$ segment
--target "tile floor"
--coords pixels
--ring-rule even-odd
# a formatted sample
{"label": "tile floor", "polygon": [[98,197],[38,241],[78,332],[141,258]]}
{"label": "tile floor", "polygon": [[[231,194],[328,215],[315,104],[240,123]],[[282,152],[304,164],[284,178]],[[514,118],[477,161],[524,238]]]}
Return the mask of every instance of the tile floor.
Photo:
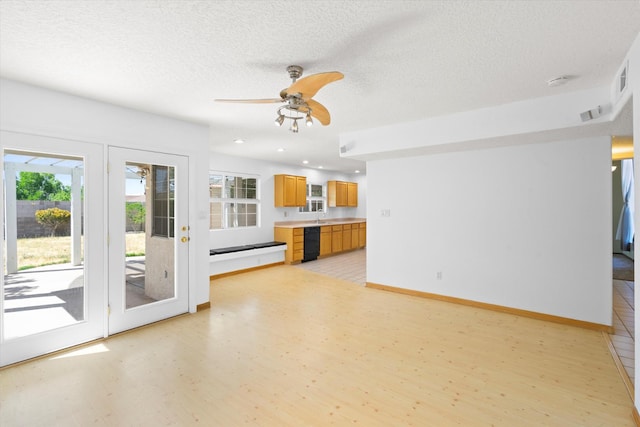
{"label": "tile floor", "polygon": [[336,278],[356,283],[364,286],[366,282],[366,249],[359,249],[342,254],[319,259],[295,265],[297,267]]}
{"label": "tile floor", "polygon": [[614,331],[611,335],[611,339],[618,356],[628,375],[631,382],[634,382],[634,341],[635,337],[634,322],[634,282],[619,280],[613,280],[613,302],[614,316],[613,323]]}

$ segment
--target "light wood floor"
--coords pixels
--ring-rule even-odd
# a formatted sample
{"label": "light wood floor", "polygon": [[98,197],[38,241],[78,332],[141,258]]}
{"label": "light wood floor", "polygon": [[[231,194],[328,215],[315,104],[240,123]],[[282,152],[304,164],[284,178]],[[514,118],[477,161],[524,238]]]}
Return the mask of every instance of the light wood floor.
{"label": "light wood floor", "polygon": [[372,289],[293,266],[280,266],[216,280],[211,286],[212,308],[129,332],[87,346],[0,370],[0,426],[49,426],[124,425],[299,426],[355,425],[372,426],[633,426],[631,414],[633,406],[600,333],[527,318]]}

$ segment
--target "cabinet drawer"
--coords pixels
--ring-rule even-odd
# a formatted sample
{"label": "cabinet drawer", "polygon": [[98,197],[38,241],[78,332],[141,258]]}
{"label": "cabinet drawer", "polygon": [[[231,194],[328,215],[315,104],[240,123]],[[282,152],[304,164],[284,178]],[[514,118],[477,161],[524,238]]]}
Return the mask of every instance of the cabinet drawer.
{"label": "cabinet drawer", "polygon": [[293,230],[293,235],[296,236],[304,236],[304,229],[302,228],[296,228],[294,229]]}
{"label": "cabinet drawer", "polygon": [[342,231],[343,227],[343,225],[335,225],[331,227],[334,232],[338,231]]}
{"label": "cabinet drawer", "polygon": [[293,240],[294,244],[299,243],[303,243],[304,240],[304,236],[294,236]]}
{"label": "cabinet drawer", "polygon": [[366,228],[366,223],[360,223],[359,226],[360,229],[362,229]]}
{"label": "cabinet drawer", "polygon": [[302,260],[304,255],[304,250],[300,249],[302,250],[294,250],[293,255],[293,261]]}

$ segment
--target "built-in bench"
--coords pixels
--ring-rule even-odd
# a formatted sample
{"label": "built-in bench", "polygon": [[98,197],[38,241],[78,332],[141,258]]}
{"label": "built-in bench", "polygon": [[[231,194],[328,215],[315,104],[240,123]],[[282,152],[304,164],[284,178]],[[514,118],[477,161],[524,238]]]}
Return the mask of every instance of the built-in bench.
{"label": "built-in bench", "polygon": [[269,242],[229,247],[210,249],[210,263],[209,276],[216,276],[239,271],[261,267],[284,262],[284,254],[287,248],[286,243],[273,241]]}

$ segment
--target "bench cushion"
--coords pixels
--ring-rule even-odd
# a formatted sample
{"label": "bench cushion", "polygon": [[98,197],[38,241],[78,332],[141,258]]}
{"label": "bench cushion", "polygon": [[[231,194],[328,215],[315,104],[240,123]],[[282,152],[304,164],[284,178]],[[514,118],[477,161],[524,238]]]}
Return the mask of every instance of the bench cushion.
{"label": "bench cushion", "polygon": [[287,244],[284,242],[271,241],[273,242],[269,242],[247,245],[237,246],[221,248],[213,249],[210,250],[210,255],[226,254],[228,253],[239,252],[254,249],[270,247],[282,245]]}

